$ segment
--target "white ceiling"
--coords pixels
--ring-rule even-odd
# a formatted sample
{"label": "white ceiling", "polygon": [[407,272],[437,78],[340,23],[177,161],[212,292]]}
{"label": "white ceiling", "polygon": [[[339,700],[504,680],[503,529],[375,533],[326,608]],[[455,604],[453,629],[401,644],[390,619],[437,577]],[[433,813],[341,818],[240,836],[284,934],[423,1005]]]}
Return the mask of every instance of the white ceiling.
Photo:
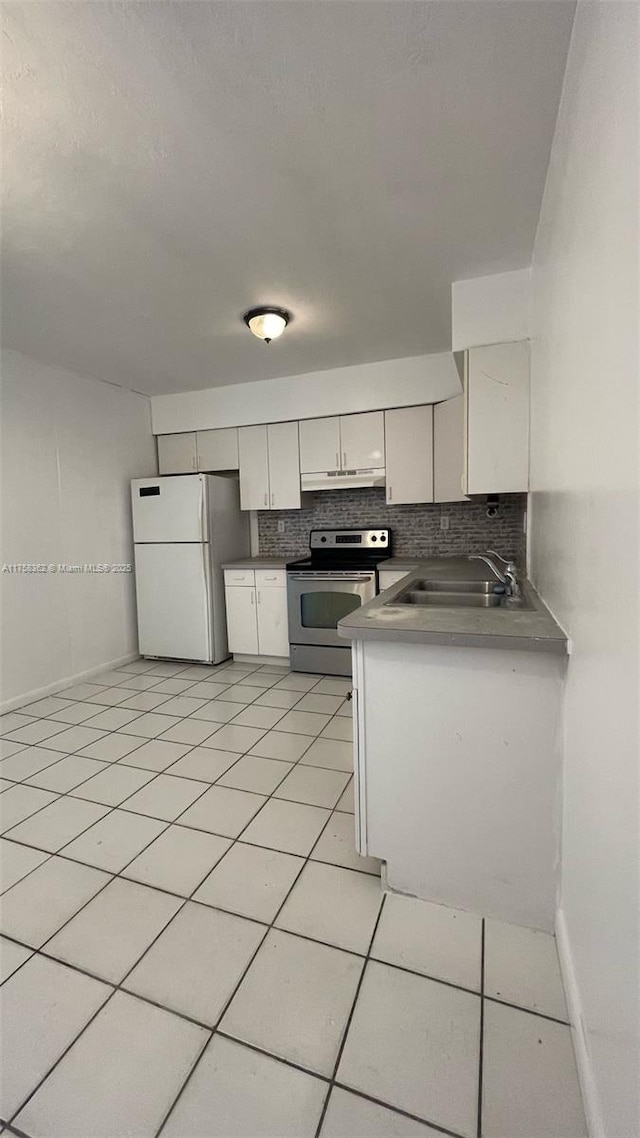
{"label": "white ceiling", "polygon": [[[410,0],[264,0],[80,3],[4,3],[3,8],[7,100],[4,130],[4,343],[50,363],[149,393],[187,390],[438,351],[450,348],[450,281],[525,266],[530,260],[575,4],[556,0],[414,2]],[[244,309],[261,302],[290,307],[295,319],[281,340],[268,347],[251,336],[239,320]]]}

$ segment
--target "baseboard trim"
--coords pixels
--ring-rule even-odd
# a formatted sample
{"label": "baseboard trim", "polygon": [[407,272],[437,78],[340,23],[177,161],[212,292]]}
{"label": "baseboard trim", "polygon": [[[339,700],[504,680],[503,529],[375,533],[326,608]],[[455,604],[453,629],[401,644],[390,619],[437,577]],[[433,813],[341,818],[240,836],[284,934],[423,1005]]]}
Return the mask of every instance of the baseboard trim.
{"label": "baseboard trim", "polygon": [[139,652],[132,652],[118,658],[70,676],[64,677],[52,683],[1,702],[0,709],[2,713],[14,710],[36,700],[55,693],[74,684],[85,681],[102,673],[119,667],[138,658]]}
{"label": "baseboard trim", "polygon": [[560,907],[556,914],[556,940],[572,1032],[578,1073],[582,1094],[588,1131],[590,1138],[606,1138],[588,1046],[581,998],[573,958],[567,924],[564,912]]}

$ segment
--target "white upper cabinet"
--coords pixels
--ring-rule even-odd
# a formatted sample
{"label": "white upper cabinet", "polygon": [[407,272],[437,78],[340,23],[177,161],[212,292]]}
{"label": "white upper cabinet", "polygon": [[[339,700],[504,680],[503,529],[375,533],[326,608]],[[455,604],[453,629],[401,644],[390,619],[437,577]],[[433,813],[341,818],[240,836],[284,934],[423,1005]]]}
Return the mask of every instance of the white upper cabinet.
{"label": "white upper cabinet", "polygon": [[373,412],[340,417],[340,430],[342,465],[343,470],[378,468],[384,468],[384,411]]}
{"label": "white upper cabinet", "polygon": [[267,432],[269,475],[269,508],[274,509],[295,509],[301,507],[298,425],[296,421],[268,425]]}
{"label": "white upper cabinet", "polygon": [[161,435],[157,436],[159,474],[164,475],[187,473],[194,473],[197,469],[196,432],[186,432],[173,434]]}
{"label": "white upper cabinet", "polygon": [[386,502],[392,504],[434,502],[433,463],[433,409],[431,405],[394,409],[384,413],[384,421],[386,481]]}
{"label": "white upper cabinet", "polygon": [[269,508],[269,471],[267,425],[238,428],[240,485],[241,510],[263,510]]}
{"label": "white upper cabinet", "polygon": [[300,465],[300,473],[318,473],[341,470],[340,419],[336,417],[305,420],[299,421]]}
{"label": "white upper cabinet", "polygon": [[298,423],[292,422],[265,426],[243,427],[238,429],[241,510],[294,509],[301,507],[298,435]]}
{"label": "white upper cabinet", "polygon": [[462,490],[464,459],[464,397],[462,394],[435,405],[433,409],[434,421],[434,502],[460,501],[467,500]]}
{"label": "white upper cabinet", "polygon": [[239,466],[238,451],[238,428],[231,427],[196,432],[197,456],[198,471],[209,472],[233,470],[238,470]]}
{"label": "white upper cabinet", "polygon": [[470,349],[466,354],[465,381],[465,424],[466,464],[464,474],[464,488],[467,494],[527,492],[529,481],[529,346],[526,341]]}

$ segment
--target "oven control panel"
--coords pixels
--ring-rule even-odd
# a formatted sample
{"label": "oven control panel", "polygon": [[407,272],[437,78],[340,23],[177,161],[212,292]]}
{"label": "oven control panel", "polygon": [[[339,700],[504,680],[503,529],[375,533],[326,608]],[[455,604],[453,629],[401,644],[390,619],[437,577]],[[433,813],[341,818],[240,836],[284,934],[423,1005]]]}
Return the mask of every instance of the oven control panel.
{"label": "oven control panel", "polygon": [[369,529],[345,528],[340,529],[312,530],[310,536],[310,550],[328,550],[332,549],[344,551],[371,550],[380,549],[387,552],[390,547],[391,531],[387,528],[375,528]]}

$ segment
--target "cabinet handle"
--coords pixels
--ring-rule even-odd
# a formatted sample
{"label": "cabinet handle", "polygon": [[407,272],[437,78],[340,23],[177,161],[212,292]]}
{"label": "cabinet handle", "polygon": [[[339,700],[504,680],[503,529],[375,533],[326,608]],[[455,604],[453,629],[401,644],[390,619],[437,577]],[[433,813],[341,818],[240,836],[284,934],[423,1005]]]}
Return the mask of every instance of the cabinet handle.
{"label": "cabinet handle", "polygon": [[340,456],[339,452],[336,452],[336,457],[335,455],[336,461],[336,469],[340,470]]}
{"label": "cabinet handle", "polygon": [[251,601],[252,607],[255,603],[255,594],[253,590],[251,592]]}
{"label": "cabinet handle", "polygon": [[259,591],[258,590],[257,597],[257,603],[260,604],[261,602],[261,596]]}
{"label": "cabinet handle", "polygon": [[268,495],[266,492],[264,495],[264,506],[267,507],[268,507]]}
{"label": "cabinet handle", "polygon": [[347,452],[343,452],[343,469],[347,469]]}
{"label": "cabinet handle", "polygon": [[271,504],[272,508],[274,507],[275,503],[275,495],[273,491],[271,494]]}

